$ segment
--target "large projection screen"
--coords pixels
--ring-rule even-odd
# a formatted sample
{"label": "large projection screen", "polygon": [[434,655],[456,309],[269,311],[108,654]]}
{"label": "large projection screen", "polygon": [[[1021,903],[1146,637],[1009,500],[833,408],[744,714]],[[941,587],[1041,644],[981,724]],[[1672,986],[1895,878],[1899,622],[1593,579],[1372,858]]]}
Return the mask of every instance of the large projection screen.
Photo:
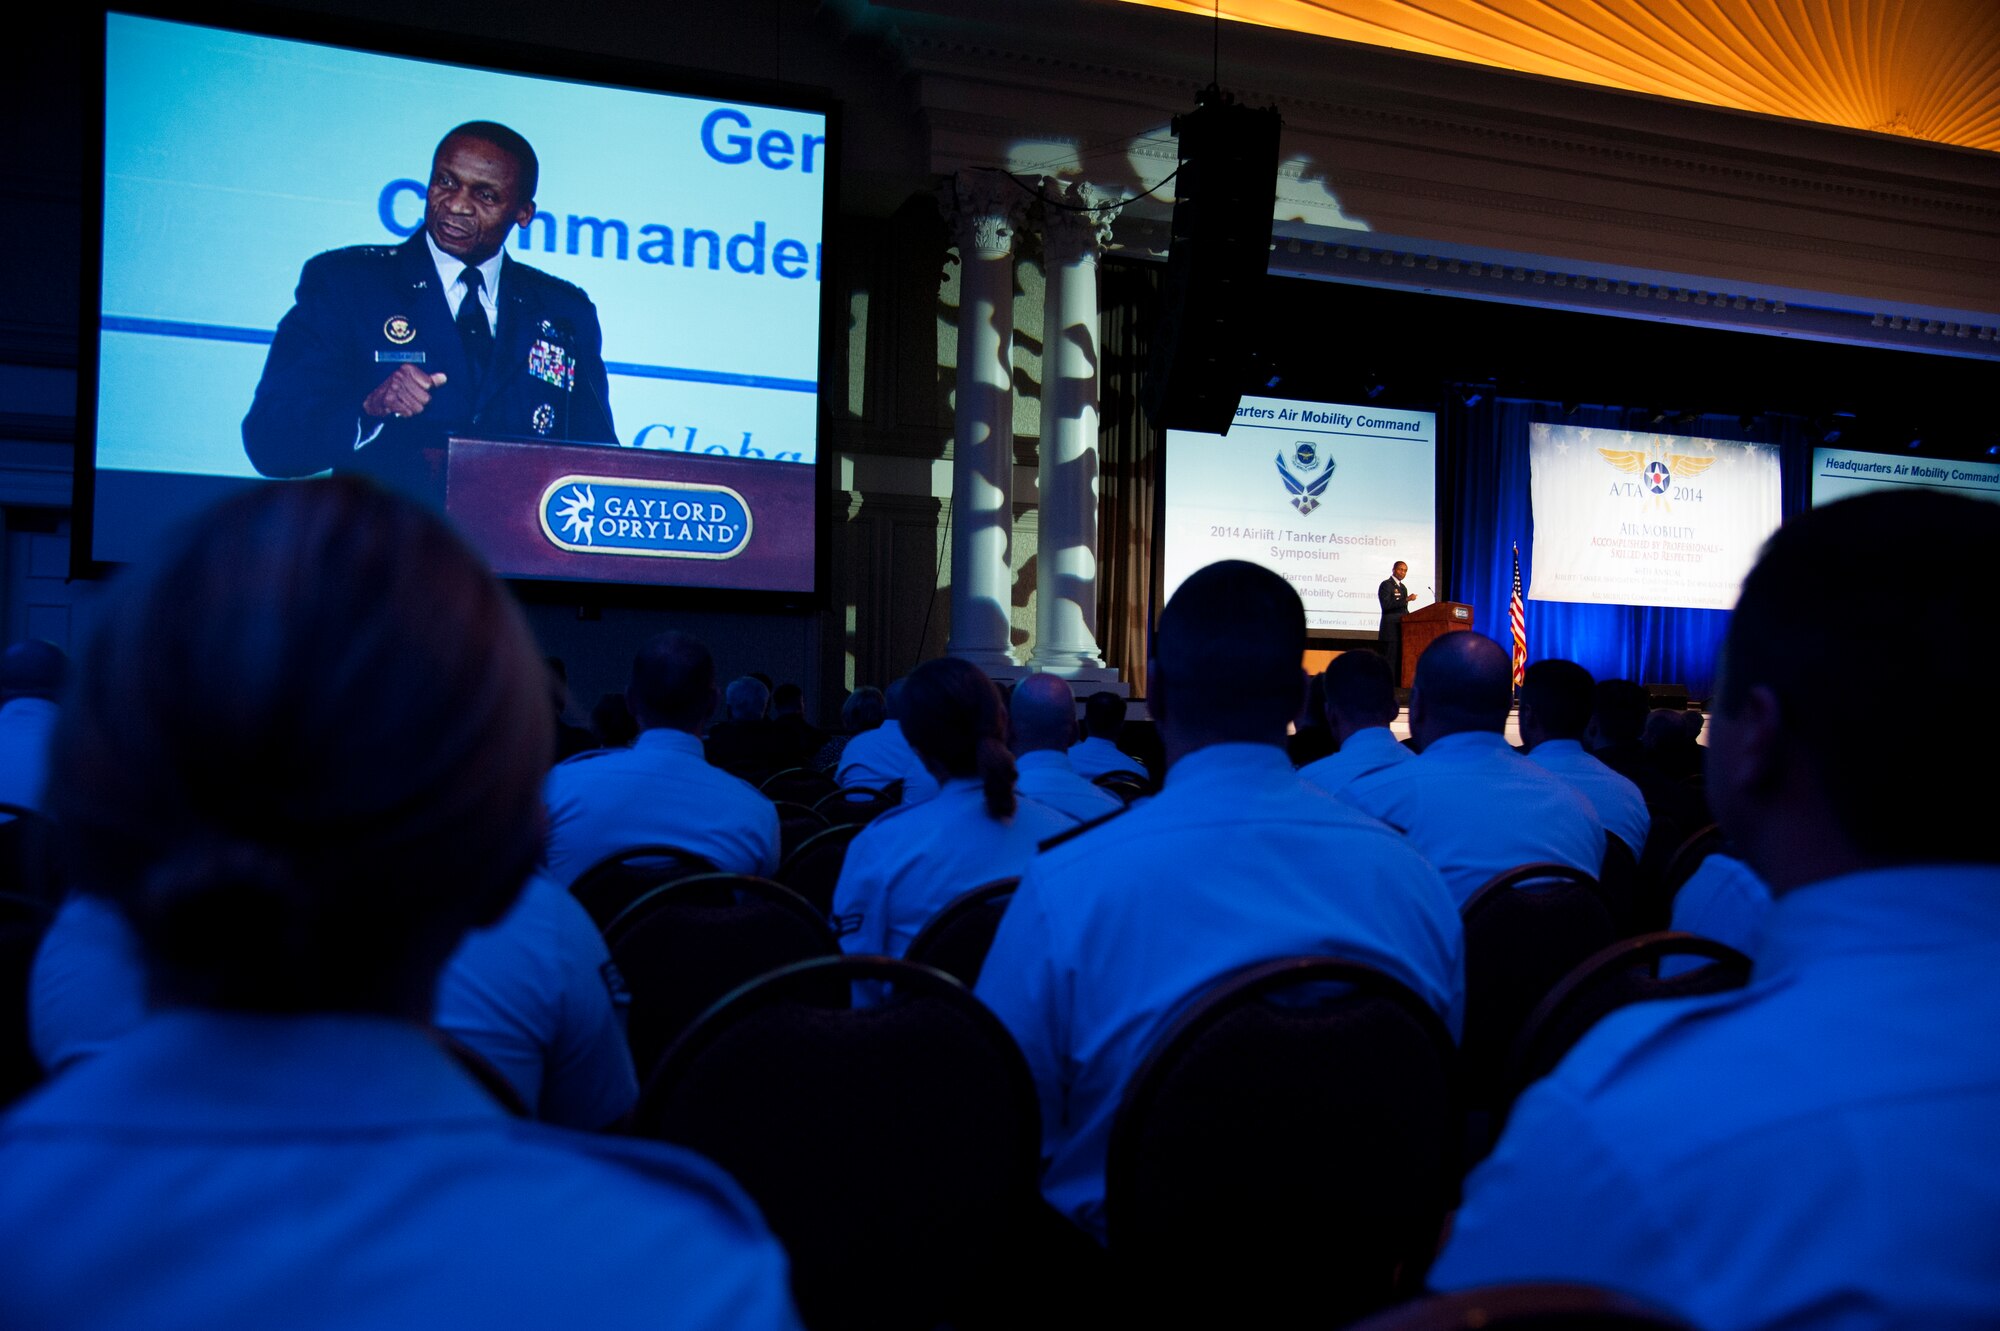
{"label": "large projection screen", "polygon": [[1810,503],[1816,506],[1878,489],[1926,488],[2000,502],[2000,464],[1930,459],[1912,454],[1880,454],[1828,447],[1814,449]]}
{"label": "large projection screen", "polygon": [[1164,596],[1168,597],[1191,573],[1217,560],[1241,559],[1274,569],[1294,586],[1305,605],[1309,632],[1334,637],[1375,637],[1381,616],[1376,590],[1398,560],[1411,566],[1407,584],[1426,605],[1436,580],[1436,418],[1434,413],[1342,404],[1245,397],[1226,435],[1167,431],[1161,553]]}
{"label": "large projection screen", "polygon": [[[166,527],[212,498],[261,478],[246,449],[245,420],[287,310],[309,310],[301,272],[314,256],[361,247],[421,257],[434,148],[454,125],[492,120],[523,135],[541,163],[533,217],[506,230],[504,271],[531,275],[497,291],[501,369],[553,383],[552,401],[493,437],[554,432],[550,439],[743,462],[722,484],[753,510],[767,486],[785,492],[785,521],[809,533],[747,583],[729,581],[727,545],[685,557],[639,528],[600,511],[592,533],[630,537],[626,573],[580,556],[561,571],[495,568],[519,576],[812,592],[820,368],[822,235],[830,196],[829,104],[770,92],[739,100],[668,80],[655,88],[566,77],[564,67],[498,68],[421,58],[436,51],[347,47],[323,19],[303,38],[115,12],[106,15],[101,249],[89,558],[113,563],[144,559]],[[434,370],[452,317],[418,273],[403,305],[380,310],[334,354],[386,375],[405,359]],[[533,270],[579,290],[589,304],[527,306],[519,356],[504,320],[538,281]],[[602,485],[598,504],[640,511],[665,483],[641,480],[616,504]],[[589,406],[609,420],[597,439],[563,432]]]}

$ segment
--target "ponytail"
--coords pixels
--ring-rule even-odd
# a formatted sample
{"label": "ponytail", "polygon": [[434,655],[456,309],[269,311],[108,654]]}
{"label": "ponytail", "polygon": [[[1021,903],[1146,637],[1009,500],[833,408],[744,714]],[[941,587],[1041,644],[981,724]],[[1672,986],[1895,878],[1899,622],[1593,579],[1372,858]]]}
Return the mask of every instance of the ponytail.
{"label": "ponytail", "polygon": [[985,736],[979,740],[976,752],[977,774],[982,780],[987,811],[994,819],[1009,820],[1017,810],[1016,785],[1016,768],[1013,756],[1005,744],[995,736]]}

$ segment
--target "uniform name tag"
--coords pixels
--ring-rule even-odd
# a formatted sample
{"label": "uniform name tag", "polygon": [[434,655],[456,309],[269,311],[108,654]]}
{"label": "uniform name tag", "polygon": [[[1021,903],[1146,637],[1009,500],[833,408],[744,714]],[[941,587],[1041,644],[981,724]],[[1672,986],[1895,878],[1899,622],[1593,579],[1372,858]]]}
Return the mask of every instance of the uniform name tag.
{"label": "uniform name tag", "polygon": [[422,364],[426,362],[426,352],[420,351],[376,350],[373,357],[377,363],[405,363]]}

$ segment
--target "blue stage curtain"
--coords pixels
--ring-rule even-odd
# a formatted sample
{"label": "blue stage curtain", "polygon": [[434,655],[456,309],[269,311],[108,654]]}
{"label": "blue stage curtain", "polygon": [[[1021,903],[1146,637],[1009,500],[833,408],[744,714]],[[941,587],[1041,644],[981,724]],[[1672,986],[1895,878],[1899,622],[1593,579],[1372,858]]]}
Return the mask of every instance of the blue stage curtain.
{"label": "blue stage curtain", "polygon": [[[1790,417],[1762,416],[1746,431],[1736,417],[1705,416],[1685,424],[1647,424],[1650,413],[1586,406],[1566,415],[1559,403],[1491,399],[1472,407],[1450,403],[1442,415],[1441,520],[1447,534],[1448,572],[1433,597],[1472,603],[1477,630],[1508,643],[1507,613],[1512,587],[1511,545],[1519,542],[1524,595],[1532,580],[1533,527],[1530,494],[1529,426],[1538,421],[1780,445],[1783,513],[1788,517],[1806,506],[1813,446],[1802,420]],[[1730,614],[1726,611],[1525,601],[1529,661],[1554,658],[1576,660],[1600,679],[1623,678],[1645,683],[1685,684],[1692,697],[1707,698],[1713,691],[1718,653]]]}

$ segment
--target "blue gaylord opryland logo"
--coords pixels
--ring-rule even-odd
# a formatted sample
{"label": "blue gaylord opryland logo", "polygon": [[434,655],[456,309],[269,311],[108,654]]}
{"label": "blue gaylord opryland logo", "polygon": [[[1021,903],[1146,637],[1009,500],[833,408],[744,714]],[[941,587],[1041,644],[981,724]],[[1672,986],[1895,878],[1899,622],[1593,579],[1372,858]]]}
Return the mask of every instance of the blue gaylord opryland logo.
{"label": "blue gaylord opryland logo", "polygon": [[540,499],[540,524],[549,541],[560,548],[579,553],[691,559],[728,559],[744,551],[750,536],[753,520],[748,503],[740,493],[723,486],[568,474],[548,485]]}

